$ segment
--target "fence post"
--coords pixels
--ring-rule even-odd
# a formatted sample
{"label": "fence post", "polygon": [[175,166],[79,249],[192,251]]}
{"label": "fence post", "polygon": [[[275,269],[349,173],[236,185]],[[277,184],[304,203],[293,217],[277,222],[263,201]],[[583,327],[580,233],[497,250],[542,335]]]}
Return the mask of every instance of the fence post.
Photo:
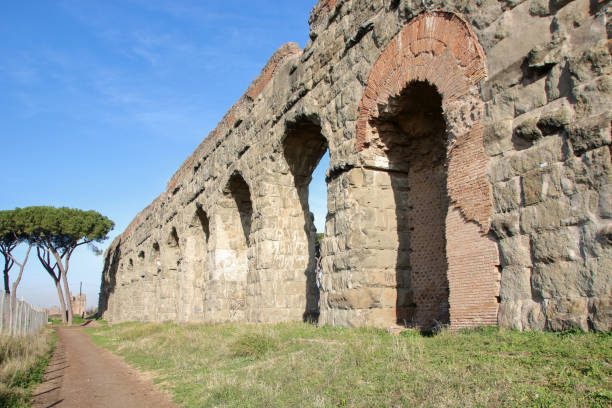
{"label": "fence post", "polygon": [[14,309],[14,305],[12,299],[12,297],[9,297],[9,335],[12,336],[13,334],[13,321]]}
{"label": "fence post", "polygon": [[3,331],[4,325],[4,291],[0,291],[0,335]]}
{"label": "fence post", "polygon": [[36,308],[24,301],[20,301],[0,290],[0,334],[6,334],[10,336],[23,336],[41,330],[45,325],[47,321],[47,312]]}
{"label": "fence post", "polygon": [[4,291],[0,291],[0,335],[3,331],[4,325]]}
{"label": "fence post", "polygon": [[21,334],[22,315],[23,313],[23,305],[21,301],[17,300],[16,301],[16,305],[17,305],[16,309],[17,311],[15,321],[15,336],[20,336]]}
{"label": "fence post", "polygon": [[24,336],[27,332],[28,326],[28,320],[30,312],[30,308],[28,304],[22,301],[24,311],[23,316],[22,336],[23,334]]}

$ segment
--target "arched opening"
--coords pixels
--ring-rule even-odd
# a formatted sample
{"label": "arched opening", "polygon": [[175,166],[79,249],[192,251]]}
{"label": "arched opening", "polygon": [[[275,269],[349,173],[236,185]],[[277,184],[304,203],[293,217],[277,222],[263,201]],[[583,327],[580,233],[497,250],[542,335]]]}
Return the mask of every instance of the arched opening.
{"label": "arched opening", "polygon": [[104,282],[102,286],[99,301],[99,305],[98,316],[103,317],[107,311],[108,311],[112,317],[117,316],[116,309],[117,301],[112,302],[113,310],[109,310],[109,303],[110,297],[115,295],[115,290],[117,282],[117,276],[119,265],[119,260],[121,256],[121,244],[117,243],[115,247],[111,246],[109,250],[108,256],[105,257],[104,262],[103,276]]}
{"label": "arched opening", "polygon": [[152,244],[151,257],[150,259],[152,260],[153,266],[154,275],[158,275],[160,271],[161,265],[160,252],[160,247],[159,243],[155,242]]}
{"label": "arched opening", "polygon": [[448,262],[446,252],[446,221],[449,205],[447,186],[447,146],[446,125],[442,109],[442,97],[434,86],[424,81],[415,81],[408,84],[399,95],[390,99],[386,108],[373,123],[384,145],[391,170],[391,183],[395,200],[398,242],[398,253],[396,267],[396,281],[397,289],[396,312],[397,324],[427,328],[437,325],[449,323],[449,301]]}
{"label": "arched opening", "polygon": [[245,319],[246,303],[246,286],[250,268],[249,249],[251,242],[251,229],[253,214],[253,208],[249,186],[239,173],[234,173],[230,178],[224,190],[215,212],[216,220],[214,260],[211,275],[211,281],[207,285],[210,289],[206,301],[211,314],[211,320],[217,321],[240,320]]}
{"label": "arched opening", "polygon": [[[297,279],[305,279],[305,300],[304,321],[317,321],[319,314],[319,292],[321,264],[321,250],[320,243],[325,220],[327,199],[326,194],[325,171],[329,162],[328,157],[325,164],[318,166],[328,149],[328,144],[318,123],[305,119],[287,125],[287,133],[283,143],[283,152],[290,172],[293,177],[293,185],[288,189],[285,202],[290,207],[295,207],[295,211],[290,209],[289,213],[294,214],[301,219],[292,224],[293,230],[290,237],[294,243],[293,248],[295,253],[291,254],[294,261],[292,267],[296,269]],[[311,187],[317,191],[319,196],[323,191],[323,197],[317,196],[314,201],[310,193]],[[315,213],[317,218],[315,223]]]}
{"label": "arched opening", "polygon": [[208,244],[210,236],[209,221],[208,216],[201,206],[197,204],[195,212],[189,224],[189,230],[186,236],[183,251],[184,255],[185,291],[185,295],[183,299],[187,320],[203,320],[205,307],[204,302],[204,297],[205,283],[209,278],[209,251]]}
{"label": "arched opening", "polygon": [[208,216],[201,206],[197,206],[195,215],[199,223],[192,223],[191,225],[197,228],[201,229],[204,236],[205,241],[208,243],[210,235],[210,231],[209,220]]}
{"label": "arched opening", "polygon": [[162,320],[184,320],[185,315],[183,305],[183,301],[185,294],[185,279],[182,266],[183,260],[182,248],[183,242],[179,237],[176,227],[173,226],[167,236],[165,243],[165,250],[163,254],[162,262],[164,271],[163,279],[166,281],[161,284],[161,293],[160,297],[161,309],[163,315]]}
{"label": "arched opening", "polygon": [[175,227],[172,227],[172,228],[168,237],[167,244],[170,248],[178,248],[179,246],[179,239],[178,234]]}
{"label": "arched opening", "polygon": [[236,174],[231,177],[227,188],[236,205],[240,219],[240,223],[242,227],[242,231],[244,239],[245,248],[249,246],[253,211],[249,187],[241,175]]}
{"label": "arched opening", "polygon": [[[366,241],[383,256],[371,264],[380,275],[372,278],[376,286],[369,285],[368,291],[377,294],[377,287],[384,287],[380,309],[367,311],[366,319],[380,325],[387,325],[397,318],[400,323],[427,326],[448,321],[455,328],[497,323],[499,285],[498,254],[495,242],[488,236],[493,208],[493,196],[487,173],[489,159],[483,145],[484,130],[482,121],[485,106],[478,94],[478,85],[487,75],[485,54],[469,24],[461,15],[446,11],[429,11],[415,16],[389,42],[372,66],[359,106],[355,142],[363,167],[364,179],[375,184],[366,194],[376,194],[380,204],[360,195],[359,200],[371,205],[370,217],[376,216],[375,228],[388,233],[379,239],[366,237]],[[444,221],[427,227],[424,239],[419,239],[419,230],[425,223],[413,203],[428,202],[427,196],[437,197],[441,208],[422,208],[429,218]],[[425,274],[426,266],[445,265],[446,272]],[[426,133],[440,142],[434,145],[422,142]],[[428,253],[417,247],[419,241],[434,249]],[[445,238],[445,256],[434,248],[441,247],[443,234]],[[392,231],[397,231],[398,241],[386,241]],[[367,260],[373,251],[367,248],[362,252]],[[437,131],[443,128],[445,136],[436,139]],[[338,286],[343,293],[348,285],[342,282]],[[397,253],[397,260],[393,260],[389,249]],[[348,315],[358,319],[363,311]],[[417,218],[416,224],[410,225],[410,217]],[[397,279],[393,283],[391,275],[397,271]],[[326,320],[343,313],[326,315]],[[341,302],[350,293],[340,294]],[[418,258],[419,249],[425,256]],[[372,223],[363,220],[370,228]]]}
{"label": "arched opening", "polygon": [[143,290],[146,294],[143,301],[143,319],[147,321],[154,320],[158,320],[160,291],[160,281],[162,274],[161,249],[158,242],[153,242],[150,248],[149,255],[145,258],[148,260],[146,264],[146,272],[143,272],[144,275],[150,276],[150,278],[144,280],[144,286]]}

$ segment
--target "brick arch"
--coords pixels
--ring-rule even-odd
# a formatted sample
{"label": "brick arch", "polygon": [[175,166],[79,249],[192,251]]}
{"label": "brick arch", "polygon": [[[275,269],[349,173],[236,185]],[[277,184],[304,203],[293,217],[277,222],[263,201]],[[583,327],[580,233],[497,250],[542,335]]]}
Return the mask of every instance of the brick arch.
{"label": "brick arch", "polygon": [[[482,144],[482,127],[480,121],[483,105],[479,98],[477,86],[487,75],[484,53],[476,37],[467,22],[454,12],[434,11],[419,15],[408,23],[390,42],[377,59],[369,74],[367,84],[360,103],[356,135],[356,148],[358,152],[368,149],[377,155],[371,120],[378,118],[388,105],[391,99],[399,95],[411,82],[424,81],[434,85],[442,97],[443,110],[449,125],[449,143],[453,146],[448,152],[449,195],[466,219],[477,223],[483,232],[489,232],[489,220],[492,210],[490,187],[486,177],[486,164],[488,160]],[[477,119],[465,124],[459,112],[470,110]]]}
{"label": "brick arch", "polygon": [[415,17],[390,41],[373,65],[359,107],[356,136],[356,150],[365,162],[384,169],[397,170],[387,154],[394,148],[382,139],[376,124],[385,118],[398,113],[396,103],[407,88],[416,83],[425,83],[433,85],[442,98],[442,110],[446,125],[446,187],[449,203],[444,222],[445,228],[447,272],[449,292],[450,324],[454,327],[472,326],[482,324],[497,324],[499,282],[497,246],[487,235],[492,211],[492,195],[486,172],[489,159],[484,152],[482,122],[484,104],[479,95],[478,85],[487,75],[484,53],[468,23],[459,14],[443,11],[430,11]]}

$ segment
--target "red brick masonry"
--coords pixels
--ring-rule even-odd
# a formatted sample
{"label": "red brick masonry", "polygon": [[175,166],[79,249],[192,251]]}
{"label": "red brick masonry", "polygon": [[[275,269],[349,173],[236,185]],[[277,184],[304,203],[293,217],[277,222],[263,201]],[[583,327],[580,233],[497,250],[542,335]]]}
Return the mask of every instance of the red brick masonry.
{"label": "red brick masonry", "polygon": [[[378,107],[386,106],[390,98],[398,95],[413,81],[425,81],[435,86],[442,97],[442,105],[448,126],[449,144],[447,152],[447,190],[451,202],[446,219],[446,233],[451,326],[457,327],[481,324],[497,324],[499,281],[497,245],[487,236],[492,208],[491,188],[486,175],[488,159],[484,151],[481,120],[483,103],[478,97],[477,86],[487,75],[483,51],[467,22],[460,16],[450,12],[435,11],[419,15],[407,24],[391,41],[378,58],[369,74],[367,85],[360,103],[356,142],[356,151],[368,151],[376,155],[384,155],[378,148],[380,141],[373,142],[376,135],[372,130],[372,120],[379,116]],[[473,121],[465,120],[464,116],[473,117]]]}

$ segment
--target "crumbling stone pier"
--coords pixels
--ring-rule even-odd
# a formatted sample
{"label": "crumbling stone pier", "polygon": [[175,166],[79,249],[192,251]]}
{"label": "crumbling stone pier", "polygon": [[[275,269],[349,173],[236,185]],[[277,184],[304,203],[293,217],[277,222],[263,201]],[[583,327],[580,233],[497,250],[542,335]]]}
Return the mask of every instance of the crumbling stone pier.
{"label": "crumbling stone pier", "polygon": [[[109,321],[141,320],[274,322],[313,319],[332,325],[388,327],[398,325],[429,327],[445,323],[456,328],[487,324],[534,330],[610,330],[612,325],[612,181],[611,146],[612,94],[609,2],[592,0],[488,0],[482,1],[320,0],[310,15],[311,39],[303,51],[292,42],[280,47],[244,94],[171,178],[165,191],[133,220],[106,252],[99,307]],[[315,283],[315,232],[308,204],[308,186],[314,169],[327,149],[331,155],[327,177],[328,213],[322,245],[322,277],[320,290]]]}

